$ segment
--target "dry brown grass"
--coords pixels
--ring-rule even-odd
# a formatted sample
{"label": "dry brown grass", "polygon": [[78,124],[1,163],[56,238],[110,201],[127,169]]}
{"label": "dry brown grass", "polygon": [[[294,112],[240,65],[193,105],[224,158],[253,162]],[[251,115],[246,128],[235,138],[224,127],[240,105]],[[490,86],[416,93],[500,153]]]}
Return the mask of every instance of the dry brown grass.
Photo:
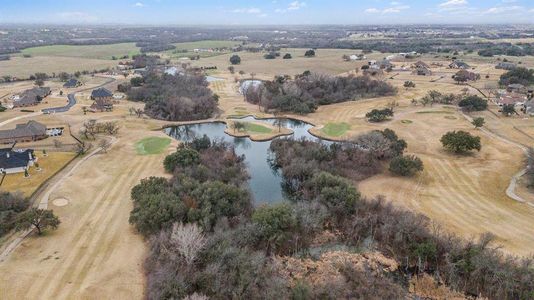
{"label": "dry brown grass", "polygon": [[7,174],[1,187],[2,190],[12,192],[20,191],[26,196],[30,196],[38,187],[62,168],[75,157],[75,153],[71,152],[48,152],[48,156],[44,156],[41,152],[35,152],[38,159],[39,167],[43,170],[38,171],[36,167],[31,167],[29,170],[30,177],[24,179],[24,173]]}
{"label": "dry brown grass", "polygon": [[15,77],[26,78],[35,73],[42,72],[49,74],[63,72],[73,73],[77,71],[92,71],[115,66],[117,65],[117,61],[99,59],[70,57],[50,56],[37,56],[28,58],[24,58],[19,56],[16,56],[6,61],[0,61],[0,76],[10,75]]}

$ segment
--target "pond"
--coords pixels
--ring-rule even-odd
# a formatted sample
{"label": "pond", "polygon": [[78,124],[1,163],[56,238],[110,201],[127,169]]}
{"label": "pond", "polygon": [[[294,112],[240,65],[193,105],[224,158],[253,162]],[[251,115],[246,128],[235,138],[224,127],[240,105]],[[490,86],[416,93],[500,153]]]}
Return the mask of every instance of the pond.
{"label": "pond", "polygon": [[[282,189],[281,185],[282,181],[281,175],[276,171],[272,169],[269,163],[271,141],[264,141],[258,142],[250,140],[248,137],[233,137],[225,133],[226,124],[219,122],[206,123],[176,126],[164,129],[167,135],[184,142],[189,141],[196,137],[200,137],[205,134],[211,139],[221,139],[233,145],[237,154],[241,155],[245,155],[245,160],[250,177],[249,184],[252,195],[256,204],[278,202],[283,200]],[[308,131],[313,125],[298,120],[290,119],[283,119],[285,127],[291,129],[294,133],[290,137],[297,139],[304,138],[311,140],[320,141],[326,144],[332,143],[312,136]],[[261,121],[274,125],[275,119],[262,119]],[[241,121],[252,121],[257,119],[251,117],[238,119]]]}

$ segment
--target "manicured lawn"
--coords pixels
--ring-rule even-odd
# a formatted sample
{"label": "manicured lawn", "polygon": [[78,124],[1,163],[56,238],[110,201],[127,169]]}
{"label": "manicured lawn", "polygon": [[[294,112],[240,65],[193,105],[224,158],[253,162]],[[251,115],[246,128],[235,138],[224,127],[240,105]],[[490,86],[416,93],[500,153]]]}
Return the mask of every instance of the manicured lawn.
{"label": "manicured lawn", "polygon": [[135,46],[135,43],[117,43],[119,44],[99,45],[85,45],[81,46],[71,45],[60,45],[44,46],[29,48],[22,50],[22,54],[29,54],[33,56],[55,56],[74,57],[100,59],[111,59],[112,56],[120,57],[126,55],[132,56],[140,53],[139,48]]}
{"label": "manicured lawn", "polygon": [[327,123],[321,130],[325,135],[329,136],[338,137],[343,135],[350,129],[350,125],[346,123],[342,122],[344,123]]}
{"label": "manicured lawn", "polygon": [[163,152],[167,148],[171,142],[171,138],[153,137],[149,137],[141,140],[136,143],[135,146],[137,154],[142,155],[159,154]]}
{"label": "manicured lawn", "polygon": [[258,124],[245,122],[245,129],[247,132],[256,133],[271,133],[272,131],[273,130],[269,128]]}

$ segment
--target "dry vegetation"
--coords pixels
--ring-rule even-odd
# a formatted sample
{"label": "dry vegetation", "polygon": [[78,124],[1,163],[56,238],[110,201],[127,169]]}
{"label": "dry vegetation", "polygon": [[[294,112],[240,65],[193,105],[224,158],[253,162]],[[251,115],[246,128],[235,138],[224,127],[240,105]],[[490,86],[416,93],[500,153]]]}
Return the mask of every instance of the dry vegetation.
{"label": "dry vegetation", "polygon": [[[387,173],[374,176],[358,184],[359,191],[370,199],[381,194],[396,205],[424,214],[444,229],[469,238],[488,232],[494,234],[505,252],[526,256],[534,250],[534,208],[511,200],[505,193],[511,177],[523,167],[523,152],[516,146],[474,128],[455,107],[438,105],[432,107],[412,106],[411,100],[420,98],[430,89],[448,93],[461,93],[464,86],[455,85],[450,77],[453,71],[435,67],[435,75],[427,77],[405,73],[388,75],[383,79],[399,88],[399,94],[395,96],[322,106],[314,113],[304,116],[294,116],[317,125],[312,131],[316,135],[325,135],[322,126],[333,123],[346,125],[342,137],[350,137],[375,129],[391,128],[409,144],[407,151],[423,159],[426,171],[412,179],[395,177]],[[0,287],[5,298],[105,298],[112,294],[117,298],[141,299],[145,286],[142,265],[147,252],[146,245],[127,222],[131,210],[130,189],[144,177],[163,174],[162,160],[165,154],[137,156],[134,143],[144,137],[164,135],[150,131],[166,123],[129,116],[127,109],[131,106],[139,107],[140,103],[120,103],[113,113],[83,115],[81,105],[90,105],[86,93],[79,96],[80,104],[64,115],[40,116],[35,119],[52,118],[55,122],[72,124],[72,132],[77,132],[85,120],[96,117],[101,120],[119,120],[121,128],[118,141],[108,153],[92,157],[51,195],[51,199],[69,199],[68,205],[59,207],[51,206],[62,222],[58,230],[44,237],[28,239],[0,265]],[[340,56],[354,52],[345,50],[318,50],[316,58],[304,58],[304,49],[283,49],[280,53],[292,53],[292,60],[264,60],[262,54],[240,53],[243,62],[237,66],[235,75],[226,71],[230,54],[206,58],[192,63],[198,66],[218,66],[216,76],[224,80],[211,83],[210,87],[219,97],[220,118],[235,115],[269,116],[255,105],[245,102],[237,90],[235,78],[248,78],[250,73],[256,73],[259,78],[270,79],[279,74],[295,75],[308,70],[336,75],[352,73],[365,62],[344,62]],[[113,61],[59,57],[36,57],[29,58],[14,57],[9,61],[0,62],[0,74],[27,75],[38,71],[57,72],[110,66]],[[534,133],[533,121],[519,118],[505,118],[488,111],[474,114],[486,118],[486,128],[519,143],[532,145]],[[439,137],[448,131],[462,129],[482,138],[482,152],[465,156],[456,156],[442,150]],[[373,125],[365,120],[365,114],[373,108],[383,108],[392,102],[396,103],[394,119]],[[491,78],[475,83],[479,87],[497,80],[501,71],[493,69],[493,62],[478,57],[474,62],[481,74],[489,74]],[[24,82],[0,86],[0,97],[32,84]],[[420,290],[431,284],[423,280],[413,283],[416,295],[429,296],[429,292]],[[17,110],[0,113],[0,121],[25,114]],[[417,88],[406,90],[401,86],[407,80],[415,81]],[[100,79],[93,78],[83,87],[96,86]],[[520,195],[531,200],[534,196],[526,190],[521,190]],[[42,160],[42,169],[47,170],[46,160],[60,153],[51,154]],[[380,59],[388,54],[369,54],[368,59]],[[445,298],[458,296],[449,291],[440,291]],[[53,96],[50,105],[67,100]],[[524,58],[525,63],[534,65],[532,58]],[[242,76],[236,74],[240,69],[247,73]],[[37,174],[26,181],[37,180]],[[475,89],[469,89],[469,93],[476,94]],[[176,141],[169,148],[175,148]]]}

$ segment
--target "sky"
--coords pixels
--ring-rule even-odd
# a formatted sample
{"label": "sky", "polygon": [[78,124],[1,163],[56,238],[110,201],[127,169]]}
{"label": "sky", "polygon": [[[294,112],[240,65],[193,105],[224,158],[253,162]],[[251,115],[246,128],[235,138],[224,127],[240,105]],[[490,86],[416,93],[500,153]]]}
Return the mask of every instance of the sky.
{"label": "sky", "polygon": [[232,1],[224,0],[90,0],[83,1],[73,0],[0,0],[0,23],[40,23],[63,24],[120,24],[143,25],[266,25],[323,24],[471,24],[534,23],[534,0],[415,0],[411,1],[357,0],[239,0]]}

